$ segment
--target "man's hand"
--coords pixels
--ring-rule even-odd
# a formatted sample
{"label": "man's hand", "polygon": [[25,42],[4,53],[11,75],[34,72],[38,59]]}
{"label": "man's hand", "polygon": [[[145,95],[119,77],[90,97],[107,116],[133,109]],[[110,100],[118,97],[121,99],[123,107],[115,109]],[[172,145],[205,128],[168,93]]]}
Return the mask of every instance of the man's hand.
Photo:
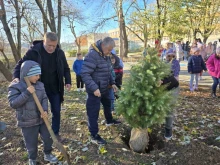
{"label": "man's hand", "polygon": [[101,97],[101,94],[99,89],[97,89],[94,93],[95,96],[100,97]]}
{"label": "man's hand", "polygon": [[27,89],[31,94],[35,92],[35,88],[33,86],[29,86]]}
{"label": "man's hand", "polygon": [[115,93],[116,91],[117,93],[118,89],[117,86],[114,84],[113,83],[112,87]]}
{"label": "man's hand", "polygon": [[70,92],[71,86],[71,84],[66,84],[65,86],[68,92],[69,90]]}
{"label": "man's hand", "polygon": [[43,114],[41,114],[41,118],[48,118],[48,114],[45,110]]}
{"label": "man's hand", "polygon": [[12,82],[17,83],[20,81],[19,78],[15,78]]}

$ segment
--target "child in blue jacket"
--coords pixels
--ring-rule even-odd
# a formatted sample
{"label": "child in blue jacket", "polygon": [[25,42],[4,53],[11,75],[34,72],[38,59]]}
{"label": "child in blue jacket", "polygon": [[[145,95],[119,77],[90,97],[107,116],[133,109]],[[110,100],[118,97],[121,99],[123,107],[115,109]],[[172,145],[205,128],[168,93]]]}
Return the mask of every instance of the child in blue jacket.
{"label": "child in blue jacket", "polygon": [[82,91],[83,93],[84,89],[84,84],[81,77],[81,70],[83,63],[83,57],[81,53],[77,53],[77,58],[74,63],[73,66],[73,71],[74,71],[76,75],[77,89],[78,92]]}
{"label": "child in blue jacket", "polygon": [[[194,48],[192,48],[191,51],[193,55],[189,58],[188,63],[188,73],[192,74],[191,75],[190,82],[190,91],[193,92],[194,90],[198,90],[198,79],[201,72],[202,71],[204,70],[207,71],[206,67],[201,55],[198,53],[200,52],[198,48],[196,47]],[[193,81],[194,83],[194,76],[195,78],[196,83],[194,86]]]}

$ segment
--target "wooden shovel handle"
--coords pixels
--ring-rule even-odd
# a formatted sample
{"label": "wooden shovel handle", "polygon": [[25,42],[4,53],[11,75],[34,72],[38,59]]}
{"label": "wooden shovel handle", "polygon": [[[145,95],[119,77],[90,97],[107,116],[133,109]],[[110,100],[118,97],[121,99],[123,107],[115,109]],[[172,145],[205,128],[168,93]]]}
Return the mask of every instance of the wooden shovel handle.
{"label": "wooden shovel handle", "polygon": [[[53,131],[49,122],[47,118],[43,117],[43,119],[49,132],[54,143],[64,156],[64,157],[67,161],[68,165],[70,165],[70,162],[69,157],[64,147],[63,147],[61,143],[59,143]],[[35,92],[32,93],[32,94],[36,104],[42,116],[43,116],[44,112],[45,112],[42,107],[41,103],[40,103],[38,98]],[[29,77],[24,77],[24,79],[28,87],[32,85],[31,84],[28,78]]]}

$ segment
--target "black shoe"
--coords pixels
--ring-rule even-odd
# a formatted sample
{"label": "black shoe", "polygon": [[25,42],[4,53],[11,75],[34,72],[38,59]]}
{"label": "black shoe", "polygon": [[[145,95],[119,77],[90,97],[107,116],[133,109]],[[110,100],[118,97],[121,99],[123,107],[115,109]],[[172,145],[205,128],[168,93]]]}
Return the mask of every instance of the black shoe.
{"label": "black shoe", "polygon": [[95,134],[97,135],[91,135],[91,142],[98,145],[104,145],[108,143],[103,139],[101,138],[99,134]]}
{"label": "black shoe", "polygon": [[121,122],[117,120],[113,119],[112,120],[111,122],[108,122],[107,121],[106,126],[117,125],[121,124]]}
{"label": "black shoe", "polygon": [[172,136],[172,129],[169,129],[165,128],[165,135],[164,136],[166,140],[171,140]]}
{"label": "black shoe", "polygon": [[211,97],[215,98],[216,96],[217,98],[216,93],[215,91],[212,91],[211,96]]}
{"label": "black shoe", "polygon": [[58,142],[62,143],[66,140],[64,139],[62,139],[60,135],[55,135],[58,141]]}

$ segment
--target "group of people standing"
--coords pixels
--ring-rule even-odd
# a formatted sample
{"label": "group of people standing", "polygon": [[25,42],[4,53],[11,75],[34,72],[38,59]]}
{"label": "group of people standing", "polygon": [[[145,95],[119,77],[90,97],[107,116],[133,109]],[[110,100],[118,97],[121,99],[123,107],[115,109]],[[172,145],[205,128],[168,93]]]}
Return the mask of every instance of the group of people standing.
{"label": "group of people standing", "polygon": [[169,51],[171,50],[175,52],[175,59],[180,62],[184,60],[188,62],[188,73],[190,73],[190,79],[189,88],[191,92],[198,90],[198,86],[199,80],[202,80],[203,71],[207,71],[208,70],[210,75],[212,76],[213,80],[212,92],[211,93],[212,97],[216,97],[216,90],[217,86],[220,82],[218,79],[219,79],[218,70],[218,63],[217,65],[219,48],[217,46],[217,42],[216,40],[213,44],[210,41],[207,45],[203,43],[202,42],[200,38],[194,40],[190,47],[190,41],[187,41],[186,43],[179,41],[178,40],[175,44],[171,43],[166,43],[165,47],[163,48],[162,49],[160,56],[161,60],[166,61],[168,54]]}
{"label": "group of people standing", "polygon": [[[13,73],[14,79],[9,86],[8,91],[8,99],[11,107],[16,110],[17,126],[20,127],[28,153],[29,165],[37,165],[38,139],[39,133],[44,145],[44,160],[53,163],[59,162],[56,156],[52,154],[52,140],[45,124],[41,118],[48,118],[48,99],[50,103],[52,115],[52,129],[59,142],[63,142],[64,139],[60,137],[61,109],[61,104],[64,100],[64,85],[68,91],[71,89],[71,77],[70,70],[64,52],[59,48],[57,35],[52,32],[47,32],[42,41],[35,41],[32,46],[27,52],[21,60],[17,63]],[[86,106],[88,119],[88,126],[91,136],[91,142],[98,144],[106,144],[106,142],[98,133],[98,120],[100,107],[100,103],[102,103],[107,126],[121,123],[120,121],[113,119],[112,112],[111,101],[109,91],[110,88],[115,92],[120,89],[123,71],[123,67],[119,67],[120,60],[112,50],[115,46],[114,39],[107,37],[102,40],[97,41],[96,43],[92,44],[86,57],[82,61],[82,55],[77,53],[77,62],[72,66],[76,74],[77,86],[78,91],[84,90],[84,82],[86,86],[87,98]],[[44,113],[40,114],[36,104],[32,95],[35,92],[42,106]],[[121,77],[121,78],[116,81],[112,77],[111,70],[113,66],[116,76]],[[28,87],[24,79],[26,76],[32,85]],[[111,64],[111,59],[109,55],[116,57]]]}
{"label": "group of people standing", "polygon": [[[52,129],[58,140],[62,143],[63,139],[60,135],[61,109],[61,104],[64,100],[64,86],[67,90],[71,90],[71,77],[70,70],[64,52],[59,48],[57,35],[52,32],[47,32],[42,41],[35,41],[32,46],[17,64],[13,72],[14,79],[8,89],[8,98],[10,106],[16,110],[17,125],[21,128],[22,133],[28,153],[29,161],[29,165],[37,165],[37,151],[38,135],[39,133],[44,143],[44,160],[55,163],[59,160],[52,153],[52,140],[45,124],[41,118],[47,118],[48,110],[48,99],[50,103],[52,115]],[[78,53],[77,58],[73,65],[73,69],[76,74],[77,87],[77,91],[84,91],[84,83],[86,87],[87,97],[86,106],[88,121],[88,127],[90,134],[91,142],[100,145],[106,144],[106,142],[98,133],[98,121],[100,106],[102,103],[107,126],[120,124],[121,122],[113,118],[115,94],[119,88],[121,90],[123,71],[123,63],[114,51],[115,43],[112,38],[107,37],[102,40],[97,41],[96,43],[92,44],[84,60],[82,54]],[[220,82],[220,48],[214,48],[209,43],[206,48],[200,41],[196,41],[189,49],[188,43],[181,45],[181,41],[177,41],[175,49],[171,43],[167,43],[166,47],[161,56],[161,59],[171,64],[172,77],[162,80],[162,85],[171,82],[173,86],[168,85],[167,90],[172,90],[175,97],[178,95],[180,65],[179,63],[182,59],[182,53],[184,53],[184,60],[188,60],[188,65],[188,70],[191,75],[190,88],[191,91],[198,89],[198,77],[202,70],[208,70],[213,79],[212,96],[216,98],[216,90],[217,86]],[[165,132],[165,138],[169,140],[172,136],[173,111],[166,117]],[[40,114],[36,104],[32,95],[35,92],[44,110],[44,114]],[[23,78],[27,77],[32,85],[28,87]],[[194,76],[197,84],[193,85]],[[190,51],[191,56],[189,59],[187,54]]]}

